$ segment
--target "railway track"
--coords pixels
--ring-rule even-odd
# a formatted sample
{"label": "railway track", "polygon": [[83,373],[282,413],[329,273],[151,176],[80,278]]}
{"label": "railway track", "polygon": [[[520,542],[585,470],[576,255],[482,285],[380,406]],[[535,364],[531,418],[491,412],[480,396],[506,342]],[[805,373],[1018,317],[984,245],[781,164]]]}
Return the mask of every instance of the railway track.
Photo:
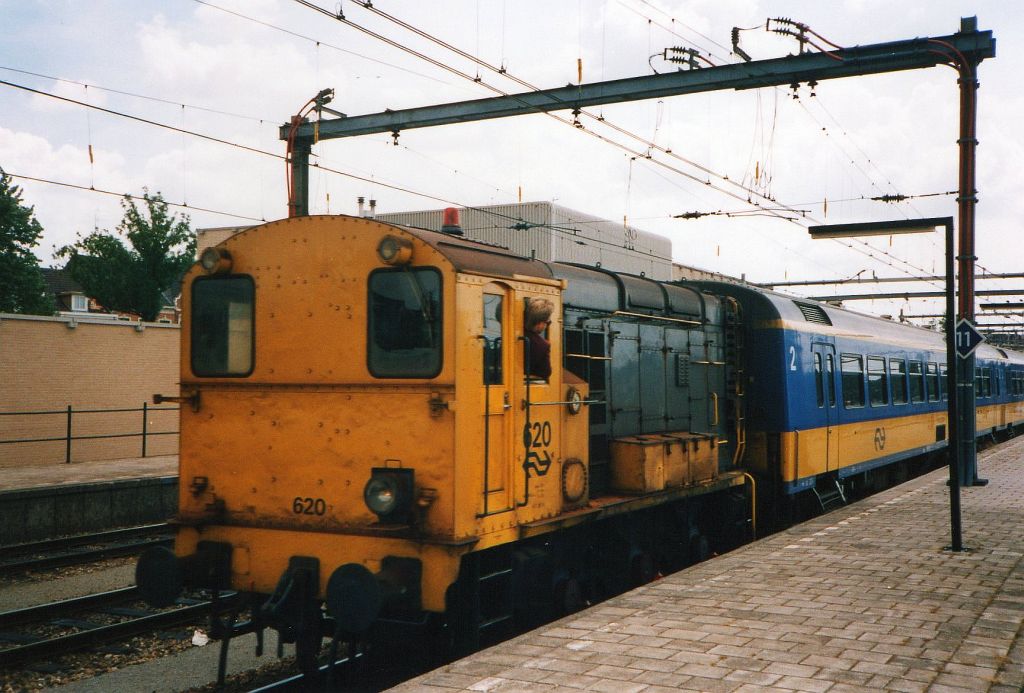
{"label": "railway track", "polygon": [[172,541],[170,526],[166,522],[27,543],[0,547],[0,574],[4,574],[86,563],[109,558],[136,554],[152,546],[169,545]]}
{"label": "railway track", "polygon": [[348,655],[333,658],[335,662],[322,665],[315,674],[294,674],[276,681],[265,683],[256,688],[250,689],[249,693],[296,693],[317,690],[333,690],[342,685],[351,693],[362,693],[362,691],[383,690],[380,686],[371,685],[365,688],[352,687],[350,678],[360,666],[365,664],[366,655],[361,652],[355,652]]}
{"label": "railway track", "polygon": [[[8,667],[30,661],[43,660],[75,651],[124,640],[136,636],[195,621],[210,614],[214,606],[212,601],[200,599],[180,599],[175,607],[164,610],[156,610],[135,605],[140,599],[136,586],[0,613],[0,667]],[[233,594],[223,595],[219,608],[229,608]]]}

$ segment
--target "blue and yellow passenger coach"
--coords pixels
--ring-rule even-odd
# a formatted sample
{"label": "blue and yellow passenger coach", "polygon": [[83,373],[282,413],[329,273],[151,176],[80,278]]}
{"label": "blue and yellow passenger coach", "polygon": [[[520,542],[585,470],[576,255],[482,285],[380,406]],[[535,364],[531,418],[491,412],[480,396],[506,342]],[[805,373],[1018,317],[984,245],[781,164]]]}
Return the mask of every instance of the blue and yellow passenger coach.
{"label": "blue and yellow passenger coach", "polygon": [[[945,339],[941,333],[852,312],[826,304],[794,298],[755,287],[706,282],[700,286],[711,293],[733,296],[742,306],[746,360],[747,442],[746,466],[768,481],[774,496],[792,496],[814,489],[820,499],[840,494],[859,484],[872,483],[880,470],[903,472],[900,462],[925,459],[927,454],[944,448],[948,442]],[[977,351],[974,387],[977,399],[977,432],[980,436],[1009,429],[1024,422],[1024,355],[984,345]]]}

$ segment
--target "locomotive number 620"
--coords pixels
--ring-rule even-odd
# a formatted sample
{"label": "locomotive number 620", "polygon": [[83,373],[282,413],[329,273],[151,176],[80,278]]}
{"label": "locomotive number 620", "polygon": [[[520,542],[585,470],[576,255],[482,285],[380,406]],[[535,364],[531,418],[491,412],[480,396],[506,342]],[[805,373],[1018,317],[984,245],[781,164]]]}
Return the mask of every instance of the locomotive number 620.
{"label": "locomotive number 620", "polygon": [[326,504],[325,500],[321,498],[301,497],[295,497],[293,501],[292,510],[294,514],[313,515],[321,516],[325,514],[326,510]]}

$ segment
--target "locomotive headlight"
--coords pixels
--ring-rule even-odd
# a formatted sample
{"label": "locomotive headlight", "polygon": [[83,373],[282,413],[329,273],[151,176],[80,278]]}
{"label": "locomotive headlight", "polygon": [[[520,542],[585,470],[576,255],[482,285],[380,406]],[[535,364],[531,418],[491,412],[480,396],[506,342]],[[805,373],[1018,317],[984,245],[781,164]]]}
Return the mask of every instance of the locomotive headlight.
{"label": "locomotive headlight", "polygon": [[201,253],[199,262],[205,271],[209,274],[221,274],[229,272],[232,266],[232,258],[230,252],[224,249],[215,247],[208,247]]}
{"label": "locomotive headlight", "polygon": [[384,263],[390,265],[403,265],[407,264],[411,261],[413,249],[412,243],[408,239],[392,235],[386,235],[379,243],[377,249],[377,253],[380,260]]}
{"label": "locomotive headlight", "polygon": [[392,524],[401,524],[408,521],[412,509],[414,482],[414,473],[412,469],[385,468],[373,468],[371,477],[364,488],[364,500],[368,508],[376,515],[381,523]]}

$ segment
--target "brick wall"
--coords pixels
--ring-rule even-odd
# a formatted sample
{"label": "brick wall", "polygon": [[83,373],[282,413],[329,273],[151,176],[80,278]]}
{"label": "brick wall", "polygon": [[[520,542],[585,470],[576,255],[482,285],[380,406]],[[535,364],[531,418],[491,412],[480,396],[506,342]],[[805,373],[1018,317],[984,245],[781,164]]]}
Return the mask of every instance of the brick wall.
{"label": "brick wall", "polygon": [[[175,325],[116,322],[63,317],[53,318],[0,314],[0,412],[57,411],[61,414],[0,416],[0,440],[61,437],[61,442],[0,443],[0,468],[65,462],[66,407],[72,406],[72,436],[140,434],[143,427],[143,411],[90,413],[73,413],[77,410],[116,409],[141,409],[145,401],[154,410],[148,412],[147,428],[149,432],[178,431],[178,412],[165,410],[176,405],[152,406],[153,393],[178,395],[180,329]],[[72,462],[142,456],[142,437],[130,437],[72,441]],[[177,454],[178,435],[156,435],[147,438],[147,455]]]}

